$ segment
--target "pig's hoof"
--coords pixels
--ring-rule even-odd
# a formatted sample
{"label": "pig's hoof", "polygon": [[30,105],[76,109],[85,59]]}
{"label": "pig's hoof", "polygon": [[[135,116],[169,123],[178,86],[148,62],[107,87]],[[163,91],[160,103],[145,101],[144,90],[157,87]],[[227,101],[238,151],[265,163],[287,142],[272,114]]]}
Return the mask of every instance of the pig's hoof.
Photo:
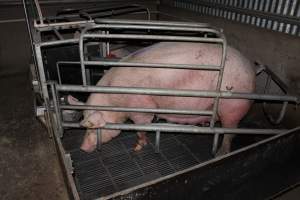
{"label": "pig's hoof", "polygon": [[144,146],[148,145],[147,144],[147,140],[138,140],[138,141],[134,148],[134,152],[135,150],[136,152],[142,150]]}

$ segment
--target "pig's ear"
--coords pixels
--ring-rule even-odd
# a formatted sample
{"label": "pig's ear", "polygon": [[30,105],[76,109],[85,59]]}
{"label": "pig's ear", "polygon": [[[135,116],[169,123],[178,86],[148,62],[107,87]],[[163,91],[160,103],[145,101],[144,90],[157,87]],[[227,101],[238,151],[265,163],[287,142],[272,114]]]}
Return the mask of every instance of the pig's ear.
{"label": "pig's ear", "polygon": [[82,120],[80,124],[84,127],[89,128],[99,128],[105,126],[106,123],[102,116],[100,112],[94,112],[91,114],[83,120]]}
{"label": "pig's ear", "polygon": [[76,98],[71,95],[68,95],[67,98],[67,102],[71,105],[84,105],[84,103],[80,101]]}

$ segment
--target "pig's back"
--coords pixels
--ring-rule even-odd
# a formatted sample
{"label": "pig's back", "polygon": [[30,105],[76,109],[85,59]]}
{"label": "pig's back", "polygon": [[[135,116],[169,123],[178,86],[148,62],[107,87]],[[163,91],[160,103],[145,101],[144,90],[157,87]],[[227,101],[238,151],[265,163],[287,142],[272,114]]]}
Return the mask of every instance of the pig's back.
{"label": "pig's back", "polygon": [[[115,86],[166,88],[187,89],[214,90],[217,80],[217,72],[213,71],[195,70],[171,69],[145,68],[112,68],[107,75],[106,80],[107,84]],[[188,43],[162,42],[140,50],[124,58],[122,61],[146,63],[162,63],[166,64],[171,63],[177,64],[220,65],[221,61],[222,50],[219,45],[204,43]],[[253,92],[255,75],[252,66],[249,61],[236,50],[228,46],[227,52],[225,69],[223,79],[222,90],[226,90],[226,88],[230,88],[234,91],[245,92]]]}

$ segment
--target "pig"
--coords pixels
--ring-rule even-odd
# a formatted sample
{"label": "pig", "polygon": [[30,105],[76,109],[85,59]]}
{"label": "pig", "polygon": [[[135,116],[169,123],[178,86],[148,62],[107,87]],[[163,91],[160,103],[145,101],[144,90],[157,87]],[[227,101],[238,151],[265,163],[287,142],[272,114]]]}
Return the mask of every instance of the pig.
{"label": "pig", "polygon": [[[215,91],[217,85],[218,71],[179,69],[153,68],[123,67],[113,67],[101,78],[97,84],[99,86],[143,87],[154,88],[182,89]],[[161,42],[139,50],[122,59],[122,61],[132,62],[173,64],[220,65],[221,61],[222,49],[219,44],[203,43],[171,42]],[[128,119],[132,120],[135,124],[144,124],[151,123],[154,117],[165,120],[170,123],[187,124],[193,125],[202,124],[210,121],[211,116],[142,113],[98,111],[92,110],[86,110],[83,112],[84,118],[81,122],[82,126],[88,128],[80,149],[87,152],[91,152],[96,149],[97,139],[95,128],[101,128],[107,123],[123,123]],[[214,98],[184,97],[158,96],[125,94],[113,94],[91,93],[85,105],[92,105],[113,106],[124,107],[163,108],[173,109],[212,110]],[[250,61],[234,48],[228,46],[221,90],[226,91],[252,93],[255,89],[255,74],[254,69]],[[221,122],[222,127],[231,128],[236,128],[241,120],[246,114],[250,108],[252,101],[245,99],[220,99],[217,112],[216,120]],[[223,139],[222,144],[217,154],[220,155],[230,152],[233,135],[226,134]],[[102,130],[101,140],[104,144],[120,134],[120,130]],[[148,143],[145,132],[137,132],[138,138],[135,150],[139,150]],[[69,99],[70,104],[85,104],[71,97]]]}

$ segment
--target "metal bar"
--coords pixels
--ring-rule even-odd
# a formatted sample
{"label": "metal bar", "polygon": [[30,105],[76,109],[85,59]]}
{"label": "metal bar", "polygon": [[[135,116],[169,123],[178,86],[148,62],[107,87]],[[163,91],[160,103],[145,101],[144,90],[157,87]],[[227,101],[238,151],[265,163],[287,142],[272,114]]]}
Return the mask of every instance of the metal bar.
{"label": "metal bar", "polygon": [[59,136],[62,137],[63,135],[62,118],[61,111],[59,105],[59,100],[56,88],[55,89],[56,85],[55,83],[52,83],[50,84],[52,96],[53,100],[54,108],[56,116],[56,119]]}
{"label": "metal bar", "polygon": [[[285,129],[255,129],[233,128],[217,128],[201,127],[189,125],[166,124],[158,123],[153,123],[141,125],[135,124],[119,124],[107,123],[105,126],[101,127],[102,129],[117,130],[122,130],[145,131],[156,131],[176,133],[180,133],[203,134],[217,134],[215,133],[224,134],[245,134],[266,135],[271,135],[283,133]],[[78,123],[68,123],[64,122],[62,123],[63,127],[76,128],[82,128],[82,126]]]}
{"label": "metal bar", "polygon": [[137,7],[133,8],[127,8],[127,10],[117,10],[103,11],[100,13],[92,13],[82,12],[80,13],[82,16],[91,20],[94,19],[107,17],[116,16],[120,15],[129,14],[140,12],[144,12],[148,13],[147,9],[143,8],[140,8]]}
{"label": "metal bar", "polygon": [[10,23],[25,22],[26,22],[26,19],[24,18],[20,18],[18,19],[14,19],[0,20],[0,24]]}
{"label": "metal bar", "polygon": [[192,97],[196,97],[213,98],[219,96],[220,98],[237,99],[245,99],[260,100],[283,101],[287,101],[292,102],[299,103],[300,100],[295,96],[285,95],[270,95],[266,94],[248,93],[242,93],[226,91],[217,92],[211,91],[184,90],[174,89],[149,88],[129,87],[111,87],[89,86],[67,85],[57,85],[57,90],[63,92],[63,91],[76,92],[81,92],[104,93],[130,94],[152,95],[165,96],[169,96]]}
{"label": "metal bar", "polygon": [[212,111],[204,110],[199,111],[195,110],[189,110],[169,109],[165,109],[145,108],[137,108],[129,107],[131,108],[125,107],[121,107],[105,106],[101,106],[83,105],[61,105],[60,108],[63,109],[69,110],[73,109],[78,110],[99,110],[103,111],[120,112],[137,112],[150,113],[169,114],[174,114],[193,115],[202,115],[207,116],[212,115]]}
{"label": "metal bar", "polygon": [[148,40],[156,40],[175,41],[179,41],[194,42],[198,42],[217,43],[223,43],[223,39],[217,38],[201,38],[197,37],[177,36],[172,36],[152,35],[147,35],[129,34],[131,35],[125,34],[114,34],[108,35],[90,34],[86,34],[82,37],[87,38],[94,38],[113,39],[129,39]]}
{"label": "metal bar", "polygon": [[101,143],[102,145],[102,134],[100,133],[102,133],[101,129],[97,128],[99,129],[96,129],[97,143],[97,150],[100,151],[102,146]]}
{"label": "metal bar", "polygon": [[[280,124],[283,119],[286,112],[287,106],[288,106],[288,102],[284,101],[286,102],[283,102],[283,105],[280,111],[280,112],[279,116],[275,119],[271,114],[268,114],[266,107],[266,102],[263,102],[263,110],[270,122],[274,124]],[[271,80],[271,76],[269,73],[266,81],[266,84],[264,89],[264,93],[268,92],[270,86]],[[277,85],[279,85],[278,82]]]}
{"label": "metal bar", "polygon": [[111,24],[117,24],[136,25],[151,25],[168,26],[173,27],[177,26],[188,27],[193,27],[204,28],[211,27],[211,25],[207,23],[199,23],[183,22],[179,22],[161,21],[153,21],[135,20],[131,20],[113,19],[95,19],[95,23],[101,23],[106,24],[104,23]]}
{"label": "metal bar", "polygon": [[49,99],[49,97],[46,80],[45,74],[44,70],[43,61],[41,50],[41,47],[39,45],[35,45],[35,51],[36,55],[37,65],[38,70],[40,79],[41,88],[44,100]]}
{"label": "metal bar", "polygon": [[83,63],[87,65],[93,65],[100,66],[98,65],[108,66],[127,67],[137,67],[156,68],[162,68],[189,69],[208,70],[216,70],[214,71],[220,70],[220,66],[210,65],[201,65],[193,64],[195,65],[187,64],[169,64],[151,63],[147,63],[127,62],[123,62],[101,61],[84,61]]}
{"label": "metal bar", "polygon": [[82,82],[83,86],[86,86],[87,84],[86,75],[85,64],[83,63],[85,59],[84,54],[84,49],[83,38],[85,31],[86,33],[87,27],[83,30],[82,30],[79,41],[79,48],[80,62],[81,68],[82,78]]}
{"label": "metal bar", "polygon": [[63,29],[78,28],[82,27],[86,27],[87,24],[93,24],[94,22],[94,20],[81,20],[83,21],[66,22],[62,22],[47,24],[48,23],[40,24],[36,23],[36,20],[34,23],[34,27],[39,31],[48,31],[53,29],[54,28]]}
{"label": "metal bar", "polygon": [[[219,92],[221,91],[222,80],[223,78],[223,74],[225,66],[226,53],[227,45],[226,40],[224,37],[224,42],[222,48],[222,55],[221,64],[221,68],[219,72],[218,80],[217,82],[216,91]],[[212,117],[210,121],[210,128],[213,128],[215,125],[215,121],[216,121],[220,97],[218,96],[214,98],[213,113]],[[219,134],[215,134],[214,137],[213,143],[212,152],[214,155],[217,153],[217,149],[219,138]]]}
{"label": "metal bar", "polygon": [[[28,11],[26,5],[26,0],[22,0],[24,11],[25,19],[26,21],[26,25],[30,41],[31,53],[32,59],[33,57],[33,62],[35,70],[35,73],[39,73],[38,71],[38,67],[36,66],[38,66],[36,53],[33,40],[33,36],[30,24],[29,16],[28,15]],[[39,83],[41,83],[40,78],[41,77],[36,74],[37,75],[37,79]],[[41,87],[42,86],[38,85],[40,93],[42,91]]]}
{"label": "metal bar", "polygon": [[40,5],[39,4],[38,0],[34,0],[35,5],[38,13],[40,24],[43,25],[44,24],[43,17],[43,16]]}
{"label": "metal bar", "polygon": [[[211,32],[216,34],[218,35],[222,34],[218,30],[211,28],[203,28],[193,27],[189,27],[181,26],[183,27],[175,26],[163,26],[145,25],[134,25],[128,24],[130,25],[122,24],[99,24],[101,25],[97,25],[90,27],[90,29],[107,28],[113,28],[117,29],[121,28],[128,29],[136,29],[155,30],[174,31],[181,31],[188,32],[186,31],[199,32]],[[147,22],[146,20],[145,22]]]}
{"label": "metal bar", "polygon": [[[41,3],[39,4],[44,5],[53,5],[58,6],[56,5],[64,6],[67,4],[75,4],[82,3],[84,2],[81,0],[66,0],[62,1],[60,0],[43,0],[39,2]],[[120,3],[118,4],[124,3],[124,1],[118,0],[104,0],[98,1],[100,0],[87,0],[83,3]],[[0,1],[0,6],[9,6],[14,5],[16,6],[21,5],[20,1],[16,0],[10,0],[8,1]],[[144,0],[143,1],[139,1],[139,2],[148,3],[153,3],[153,1],[147,0],[149,1]],[[133,3],[137,1],[128,0],[130,1],[125,1],[128,3]]]}
{"label": "metal bar", "polygon": [[64,40],[52,41],[46,42],[42,42],[35,45],[41,47],[46,46],[52,46],[66,44],[74,44],[79,42],[79,39],[66,39]]}
{"label": "metal bar", "polygon": [[[142,25],[122,24],[100,24],[98,25],[91,25],[88,30],[95,29],[120,29],[124,28],[125,29],[136,29],[151,30],[155,30],[174,31],[179,31],[202,32],[210,32],[214,33],[218,35],[222,35],[220,34],[222,33],[215,28],[209,28],[203,27],[205,28],[199,27],[179,26],[172,26],[152,25]],[[143,20],[146,22],[148,21]]]}
{"label": "metal bar", "polygon": [[155,146],[155,153],[159,153],[160,149],[160,131],[156,131]]}

